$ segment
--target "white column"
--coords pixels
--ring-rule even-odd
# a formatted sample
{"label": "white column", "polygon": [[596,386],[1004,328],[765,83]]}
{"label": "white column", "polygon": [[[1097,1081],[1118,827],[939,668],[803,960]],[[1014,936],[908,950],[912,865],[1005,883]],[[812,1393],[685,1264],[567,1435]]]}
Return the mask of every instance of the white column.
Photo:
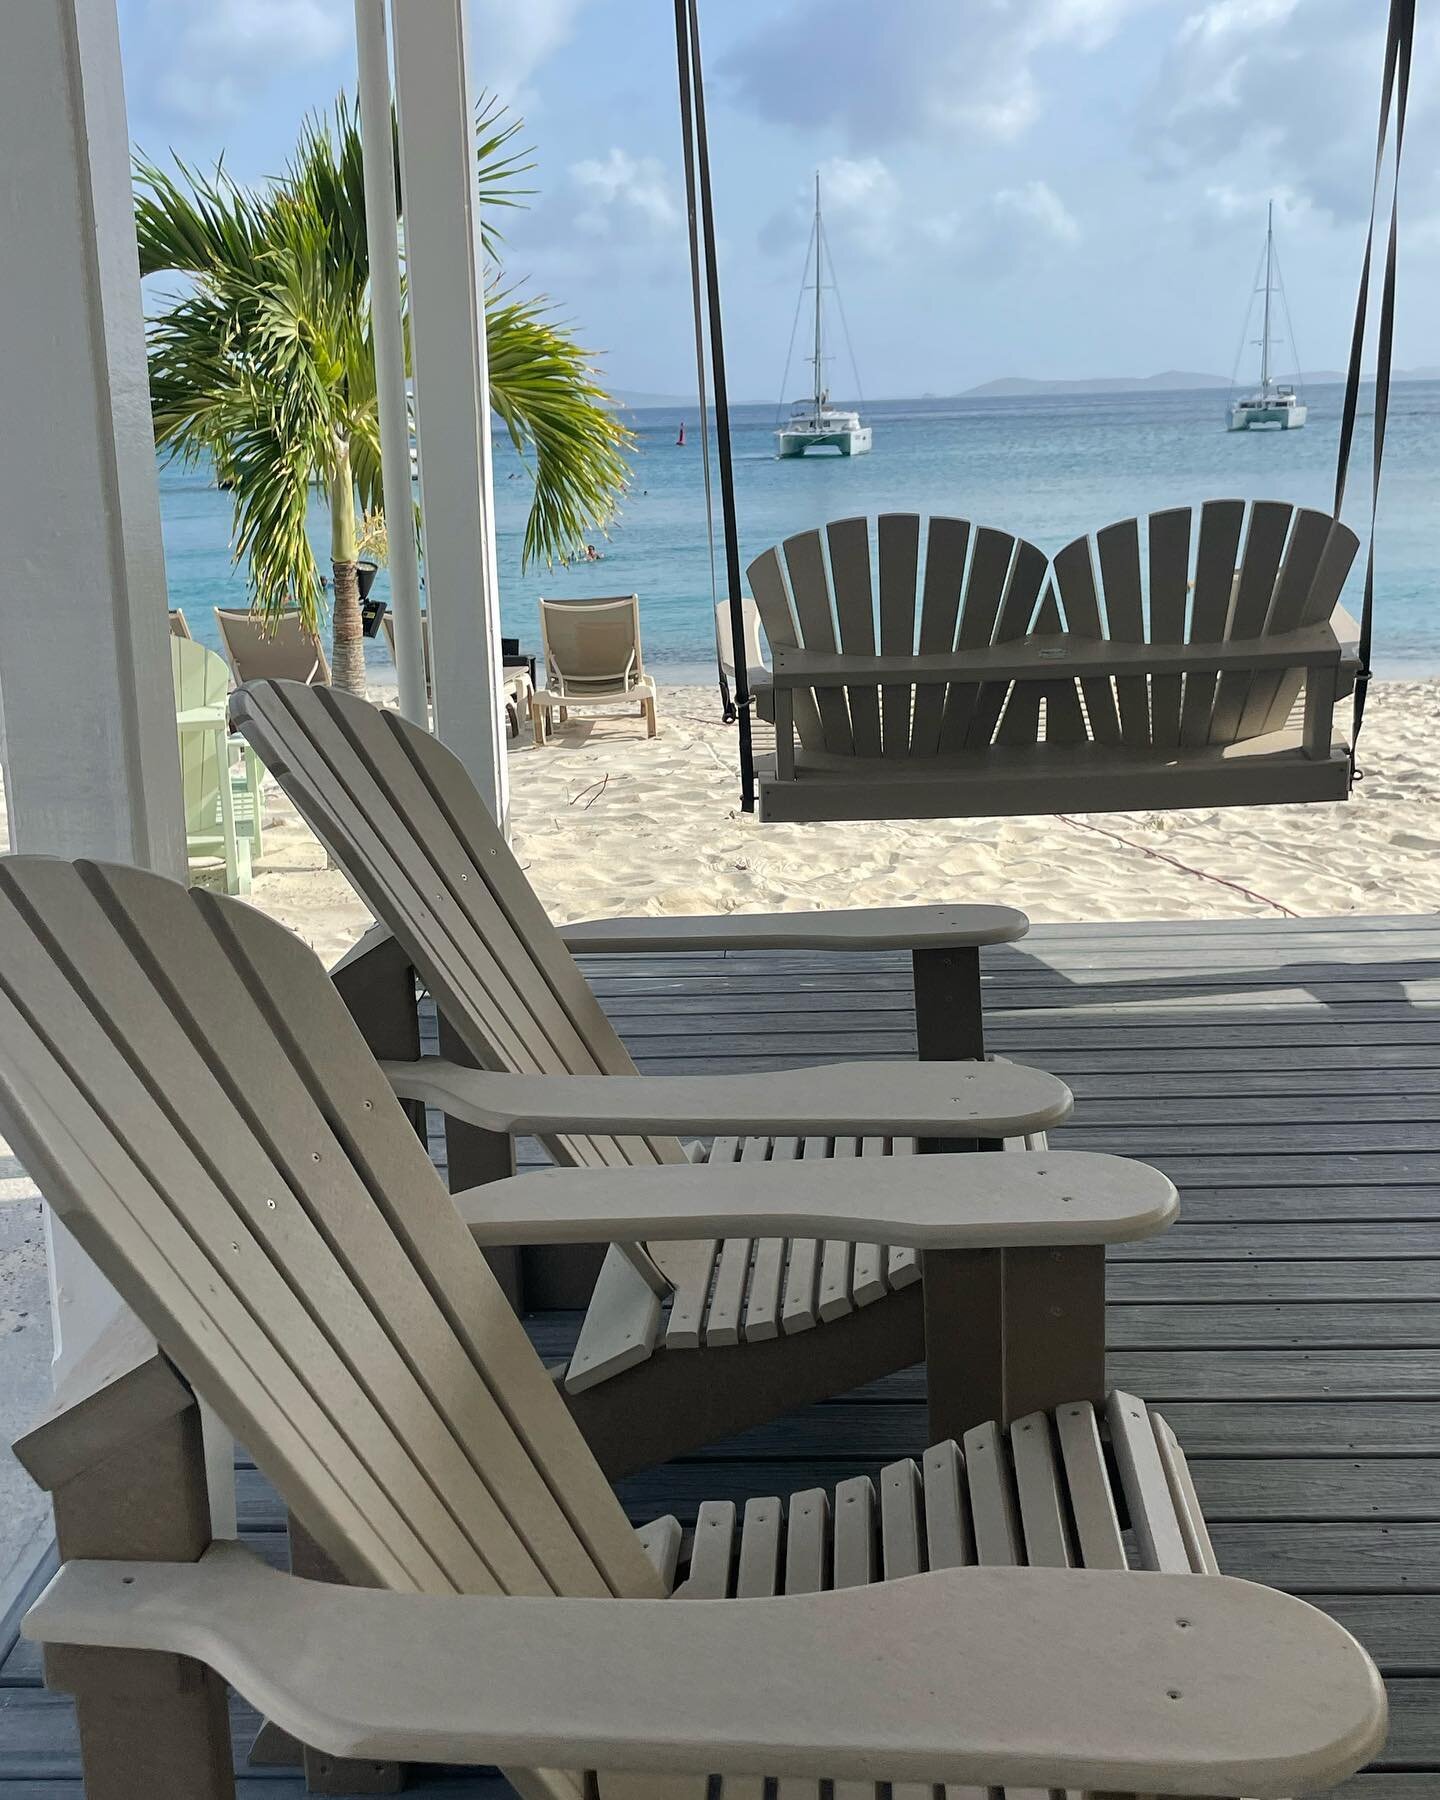
{"label": "white column", "polygon": [[436,733],[458,755],[498,820],[508,820],[508,787],[495,552],[488,374],[474,107],[468,74],[464,0],[426,0],[395,7],[393,26],[412,359]]}
{"label": "white column", "polygon": [[[130,154],[114,0],[28,0],[6,10],[0,88],[0,415],[6,426],[0,472],[0,678],[5,726],[5,782],[12,850],[119,860],[183,877],[186,866],[166,613],[166,592],[130,176]],[[57,1376],[83,1355],[118,1310],[119,1301],[67,1232],[51,1219],[49,1239]]]}
{"label": "white column", "polygon": [[385,0],[355,0],[359,70],[360,119],[364,152],[365,197],[382,468],[389,533],[389,571],[401,713],[428,730],[429,720],[421,615],[418,555],[411,519],[412,480],[399,251],[394,199],[396,184]]}

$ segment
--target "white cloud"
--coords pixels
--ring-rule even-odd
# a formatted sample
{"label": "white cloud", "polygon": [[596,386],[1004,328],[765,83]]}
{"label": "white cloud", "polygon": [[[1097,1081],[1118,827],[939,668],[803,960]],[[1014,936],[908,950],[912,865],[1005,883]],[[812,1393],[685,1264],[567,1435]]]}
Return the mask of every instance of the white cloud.
{"label": "white cloud", "polygon": [[189,0],[142,0],[133,15],[126,34],[140,45],[137,82],[146,111],[195,125],[237,118],[277,76],[332,60],[353,41],[353,11],[343,0],[210,0],[202,7]]}
{"label": "white cloud", "polygon": [[[522,109],[535,103],[528,84],[538,68],[571,38],[585,0],[470,0],[470,54],[472,77],[477,86],[495,94],[513,108]],[[418,0],[400,0],[400,4],[415,4]]]}
{"label": "white cloud", "polygon": [[1040,237],[1065,246],[1079,243],[1082,233],[1078,222],[1051,187],[1044,180],[1034,179],[1017,187],[1002,189],[994,195],[993,206],[1003,220],[1007,218],[1033,230]]}
{"label": "white cloud", "polygon": [[[1184,16],[1141,104],[1138,139],[1154,173],[1203,178],[1211,205],[1230,189],[1258,198],[1285,193],[1293,206],[1306,205],[1339,221],[1353,221],[1367,209],[1382,61],[1384,8],[1350,0],[1210,0]],[[1406,180],[1411,192],[1436,191],[1436,107],[1427,86],[1419,81],[1412,89]],[[1433,21],[1421,28],[1416,50],[1416,70],[1432,66],[1440,31]]]}
{"label": "white cloud", "polygon": [[947,0],[794,0],[779,16],[732,52],[722,67],[745,104],[764,119],[811,129],[826,125],[841,128],[851,145],[867,147],[945,131],[1001,142],[1016,140],[1039,116],[1045,99],[1036,65],[1051,52],[1092,53],[1110,38],[1123,16],[1155,0],[968,0],[963,6]]}
{"label": "white cloud", "polygon": [[681,212],[670,188],[667,172],[657,157],[635,157],[619,147],[612,147],[604,159],[587,159],[572,165],[569,174],[579,196],[573,218],[577,228],[600,235],[632,235],[637,227],[642,235],[665,235],[680,226]]}

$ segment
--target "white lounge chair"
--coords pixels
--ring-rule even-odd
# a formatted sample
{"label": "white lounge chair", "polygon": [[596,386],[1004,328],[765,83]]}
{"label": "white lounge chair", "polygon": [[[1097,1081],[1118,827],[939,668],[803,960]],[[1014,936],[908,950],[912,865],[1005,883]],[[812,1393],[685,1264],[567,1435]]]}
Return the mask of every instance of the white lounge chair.
{"label": "white lounge chair", "polygon": [[[771,705],[771,673],[762,643],[759,612],[754,599],[747,595],[742,598],[744,650],[748,686],[760,717],[770,720],[773,716]],[[733,716],[732,696],[736,688],[736,667],[730,602],[726,600],[718,603],[715,610],[717,656],[723,702],[727,720]]]}
{"label": "white lounge chair", "polygon": [[[1033,543],[956,518],[883,515],[871,526],[857,517],[789,538],[751,563],[748,574],[772,648],[776,753],[758,764],[761,819],[794,821],[997,815],[1337,800],[1349,792],[1350,750],[1334,730],[1334,704],[1354,686],[1356,627],[1337,604],[1359,540],[1331,515],[1282,503],[1221,500],[1151,514],[1121,522],[1070,543],[1052,562]],[[1288,723],[1303,686],[1304,723]]]}
{"label": "white lounge chair", "polygon": [[330,685],[331,671],[319,634],[305,625],[298,610],[285,612],[275,622],[247,609],[214,608],[215,618],[236,683],[263,678],[294,680],[309,684]]}
{"label": "white lounge chair", "polygon": [[169,631],[172,636],[191,640],[192,636],[185,613],[180,609],[172,608],[168,610]]}
{"label": "white lounge chair", "polygon": [[[986,1427],[833,1490],[701,1507],[688,1559],[673,1517],[633,1531],[476,1244],[509,1242],[541,1216],[558,1236],[880,1234],[940,1258],[984,1245],[1053,1243],[1124,1214],[1162,1223],[1170,1185],[1143,1166],[1087,1154],[919,1159],[882,1189],[835,1171],[696,1179],[696,1171],[553,1171],[489,1185],[454,1204],[312,951],[256,910],[131,869],[17,857],[0,862],[0,1130],[73,1234],[165,1349],[106,1350],[16,1452],[54,1499],[62,1568],[22,1627],[46,1648],[46,1680],[76,1695],[87,1793],[131,1800],[229,1800],[234,1784],[223,1677],[317,1760],[332,1791],[376,1791],[384,1762],[498,1763],[523,1800],[701,1800],[714,1774],[722,1800],[756,1800],[776,1775],[787,1800],[833,1779],[842,1798],[1072,1792],[1266,1797],[1316,1792],[1344,1780],[1383,1743],[1386,1697],[1374,1664],[1339,1625],[1301,1601],[1218,1574],[1181,1450],[1164,1422],[1127,1394]],[[211,1544],[201,1438],[190,1383],[280,1488],[331,1579],[279,1574],[236,1543]]]}
{"label": "white lounge chair", "polygon": [[650,738],[656,735],[656,686],[643,667],[638,595],[624,597],[539,601],[544,686],[531,696],[530,706],[536,746],[544,744],[553,712],[564,722],[571,710],[605,710],[620,704],[638,702]]}

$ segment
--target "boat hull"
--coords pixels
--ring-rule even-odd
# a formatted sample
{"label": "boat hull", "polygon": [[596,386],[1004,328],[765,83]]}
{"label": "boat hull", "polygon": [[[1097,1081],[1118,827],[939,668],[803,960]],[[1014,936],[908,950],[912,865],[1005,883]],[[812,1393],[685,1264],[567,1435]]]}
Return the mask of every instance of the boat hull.
{"label": "boat hull", "polygon": [[1272,405],[1241,405],[1232,407],[1228,429],[1233,431],[1262,428],[1297,429],[1305,426],[1309,409],[1303,404],[1290,406]]}
{"label": "boat hull", "polygon": [[795,432],[783,430],[777,433],[778,454],[782,459],[802,456],[813,450],[833,450],[844,456],[852,456],[868,453],[872,447],[872,433],[869,427],[824,432]]}

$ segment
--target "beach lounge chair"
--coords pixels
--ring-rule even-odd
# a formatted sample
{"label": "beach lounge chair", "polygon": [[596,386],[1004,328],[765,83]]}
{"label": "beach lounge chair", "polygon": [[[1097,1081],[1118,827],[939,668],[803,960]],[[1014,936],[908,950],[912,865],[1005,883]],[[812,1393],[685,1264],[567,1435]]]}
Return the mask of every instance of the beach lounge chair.
{"label": "beach lounge chair", "polygon": [[183,610],[171,607],[168,612],[169,628],[171,635],[183,639],[189,639],[193,637]]}
{"label": "beach lounge chair", "polygon": [[[881,1191],[835,1170],[718,1178],[667,1168],[619,1182],[604,1172],[553,1171],[490,1185],[454,1204],[313,953],[257,910],[129,869],[21,857],[0,862],[0,1128],[61,1218],[164,1349],[105,1343],[17,1453],[54,1498],[62,1568],[23,1625],[45,1648],[47,1681],[76,1695],[87,1794],[112,1800],[230,1800],[233,1778],[224,1679],[292,1736],[329,1792],[376,1791],[385,1761],[498,1764],[523,1800],[697,1800],[757,1798],[776,1775],[788,1800],[834,1778],[842,1798],[1069,1792],[1273,1796],[1315,1792],[1343,1780],[1383,1742],[1386,1699],[1374,1664],[1340,1626],[1299,1600],[1218,1575],[1180,1449],[1165,1423],[1131,1395],[1061,1397],[1008,1432],[989,1426],[833,1490],[702,1508],[688,1557],[674,1518],[634,1531],[473,1242],[503,1242],[541,1216],[562,1236],[783,1234],[793,1229],[888,1235],[939,1261],[982,1244],[1059,1245],[1162,1229],[1175,1208],[1169,1182],[1145,1166],[1090,1154],[916,1159]],[[299,1522],[291,1545],[329,1578],[304,1581],[210,1535],[202,1448],[190,1383],[277,1485]]]}
{"label": "beach lounge chair", "polygon": [[[534,1133],[561,1164],[631,1169],[687,1161],[679,1132],[711,1137],[708,1165],[905,1157],[921,1138],[972,1144],[1040,1133],[1069,1113],[1069,1090],[1041,1071],[983,1059],[978,946],[1020,937],[1028,922],[1015,910],[973,905],[851,913],[619,920],[557,932],[458,760],[432,737],[395,715],[330,690],[258,682],[232,696],[232,718],[392,938],[336,973],[361,1014],[374,1022],[398,1091],[449,1115],[452,1185],[511,1170],[513,1138]],[[531,1303],[587,1308],[584,1326],[564,1374],[565,1390],[602,1462],[614,1473],[647,1465],[929,1357],[932,1436],[1031,1408],[995,1354],[987,1326],[1004,1296],[1011,1324],[1031,1312],[1035,1350],[1079,1370],[1102,1352],[1104,1259],[1070,1271],[1071,1293],[1042,1293],[1020,1265],[976,1258],[956,1289],[921,1282],[918,1261],[896,1245],[743,1236],[723,1241],[627,1247],[558,1271],[538,1253],[528,1290]],[[642,1078],[566,945],[597,951],[906,948],[914,959],[921,1064],[866,1063],[762,1075]],[[413,1060],[414,970],[440,1009],[444,1056]]]}
{"label": "beach lounge chair", "polygon": [[[760,716],[770,719],[768,708],[760,710],[771,692],[771,674],[762,644],[759,611],[753,598],[745,595],[742,600],[744,651],[749,690],[756,700]],[[730,603],[726,600],[718,603],[715,610],[717,656],[723,704],[728,721],[733,712],[732,696],[736,687],[736,666]]]}
{"label": "beach lounge chair", "polygon": [[284,679],[329,686],[331,677],[328,661],[319,634],[305,626],[298,610],[285,612],[275,622],[247,609],[214,608],[223,645],[237,684],[260,678]]}
{"label": "beach lounge chair", "polygon": [[643,665],[638,595],[620,597],[539,601],[544,686],[532,695],[530,703],[536,746],[543,744],[555,711],[563,723],[571,710],[611,708],[622,702],[638,702],[650,738],[656,735],[656,687]]}
{"label": "beach lounge chair", "polygon": [[[520,720],[529,715],[529,700],[533,687],[527,667],[508,667],[503,671],[502,683],[506,706],[507,724],[511,736],[518,739],[520,732]],[[421,622],[423,651],[425,663],[427,702],[433,700],[429,621],[428,614],[422,614]],[[393,616],[388,610],[382,615],[381,624],[392,659],[395,659],[395,636]]]}
{"label": "beach lounge chair", "polygon": [[188,857],[191,864],[223,858],[225,887],[228,893],[246,893],[250,889],[252,857],[260,859],[262,819],[259,761],[249,743],[231,736],[227,716],[229,673],[222,658],[185,636],[172,635],[170,643]]}
{"label": "beach lounge chair", "polygon": [[[1071,542],[1050,562],[1033,543],[961,519],[897,514],[836,521],[765,551],[747,571],[773,653],[774,757],[758,762],[761,819],[779,821],[954,817],[1343,800],[1351,777],[1348,745],[1334,733],[1334,706],[1354,684],[1358,629],[1337,604],[1359,543],[1351,529],[1327,514],[1278,502],[1220,500],[1122,521]],[[1303,722],[1288,722],[1303,687]]]}

